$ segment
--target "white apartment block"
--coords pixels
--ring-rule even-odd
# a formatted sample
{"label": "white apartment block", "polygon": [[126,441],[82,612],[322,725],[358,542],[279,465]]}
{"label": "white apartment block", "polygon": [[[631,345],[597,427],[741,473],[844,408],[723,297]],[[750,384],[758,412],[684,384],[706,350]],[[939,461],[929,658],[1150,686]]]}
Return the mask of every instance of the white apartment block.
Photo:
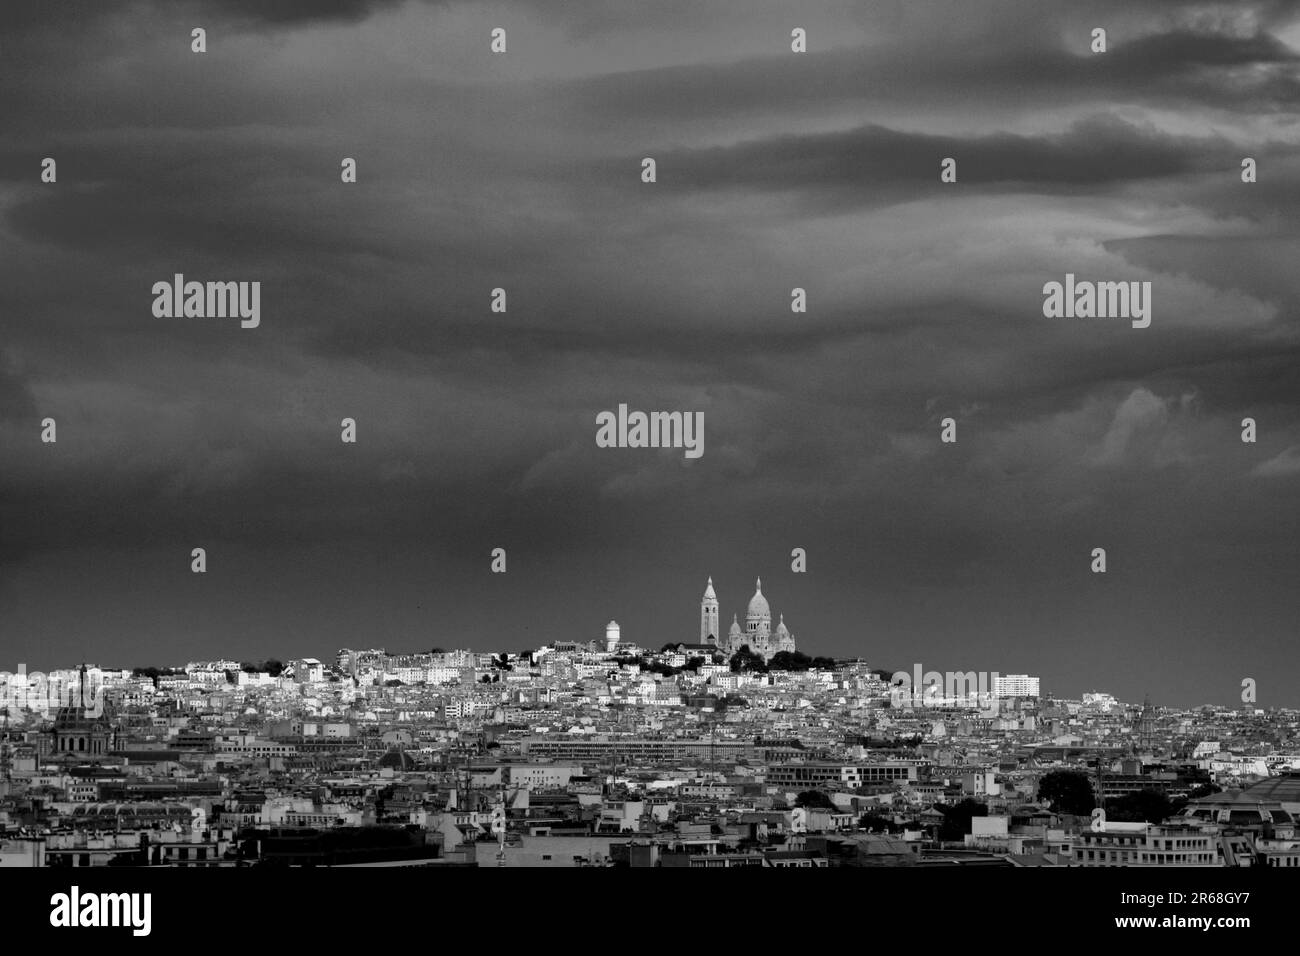
{"label": "white apartment block", "polygon": [[999,698],[1016,697],[1029,697],[1036,698],[1040,696],[1040,678],[1025,675],[1001,675],[996,678],[994,689],[995,696]]}

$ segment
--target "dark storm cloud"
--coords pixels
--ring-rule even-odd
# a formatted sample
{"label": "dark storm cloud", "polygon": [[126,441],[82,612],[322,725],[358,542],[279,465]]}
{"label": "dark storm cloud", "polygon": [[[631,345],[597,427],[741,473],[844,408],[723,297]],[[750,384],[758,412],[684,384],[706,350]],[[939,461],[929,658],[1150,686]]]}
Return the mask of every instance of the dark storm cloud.
{"label": "dark storm cloud", "polygon": [[[1111,662],[1081,673],[1079,659],[1133,653],[1175,696],[1222,699],[1215,675],[1275,655],[1284,622],[1294,619],[1298,326],[1296,60],[1287,5],[834,3],[806,6],[814,52],[786,55],[791,12],[778,3],[579,4],[253,3],[155,4],[17,7],[3,46],[0,171],[0,443],[0,623],[17,648],[65,657],[85,635],[139,664],[217,653],[290,656],[350,643],[495,647],[586,635],[612,617],[655,646],[690,627],[704,574],[724,582],[724,608],[740,610],[758,572],[812,653],[969,654],[970,666],[1032,666],[1070,693],[1084,680],[1124,693],[1136,688]],[[1153,327],[1043,320],[1040,287],[1065,272],[1154,281]],[[262,328],[152,317],[150,285],[172,275],[264,281]],[[595,448],[594,414],[619,403],[705,412],[705,457]],[[1087,576],[1085,556],[1101,541],[1118,569],[1105,583]],[[487,59],[486,28],[510,26],[511,55]],[[1246,633],[1225,662],[1210,641],[1227,624]],[[211,23],[208,58],[188,53],[188,29]],[[210,577],[188,575],[189,548],[209,546]],[[485,573],[495,545],[511,552],[508,580]],[[1111,51],[1087,54],[1089,27],[1109,26]],[[810,548],[810,575],[787,573],[793,545]],[[958,416],[961,442],[939,446],[938,420]],[[1259,448],[1239,442],[1243,415],[1261,420]],[[339,158],[359,156],[360,182],[339,184]],[[59,418],[59,444],[39,443],[39,418]],[[58,156],[59,184],[39,184],[39,160]],[[1239,182],[1243,155],[1260,158],[1260,182]],[[643,155],[659,158],[659,183],[638,182]],[[356,447],[338,441],[343,415],[360,422]],[[790,313],[791,287],[808,288],[809,313]],[[958,184],[938,182],[942,157],[958,159]],[[509,289],[509,312],[488,311],[494,287]]]}
{"label": "dark storm cloud", "polygon": [[661,0],[650,9],[643,3],[626,0],[590,0],[586,2],[555,4],[547,0],[512,0],[507,4],[478,3],[473,0],[196,0],[199,7],[242,25],[281,25],[312,22],[354,22],[404,4],[440,8],[481,9],[494,12],[508,23],[509,11],[516,10],[553,15],[576,35],[585,36],[622,28],[639,19],[657,23],[669,18],[679,23],[686,19],[699,20],[702,15],[696,0]]}
{"label": "dark storm cloud", "polygon": [[1051,103],[1089,103],[1108,98],[1172,106],[1187,102],[1256,114],[1292,110],[1300,90],[1300,54],[1268,35],[1240,36],[1185,31],[1126,39],[1112,34],[1108,53],[1089,53],[1087,31],[1081,31],[1074,48],[1021,42],[1009,31],[1005,45],[934,45],[922,51],[905,45],[873,50],[837,49],[798,57],[780,56],[729,63],[616,74],[596,82],[573,82],[571,93],[586,115],[594,112],[621,126],[669,115],[676,121],[778,114],[792,110],[817,115],[851,103],[916,105],[923,108],[979,104],[1026,108]]}
{"label": "dark storm cloud", "polygon": [[[1197,181],[1172,184],[1177,200],[1207,211],[1222,219],[1248,219],[1258,227],[1256,238],[1286,240],[1293,232],[1293,210],[1300,207],[1300,158],[1291,144],[1264,142],[1238,143],[1241,157],[1255,158],[1259,171],[1259,181],[1255,184],[1243,184],[1238,175],[1204,177]],[[1250,262],[1243,265],[1249,274],[1253,272]],[[1240,169],[1240,159],[1235,164]]]}
{"label": "dark storm cloud", "polygon": [[1232,168],[1242,151],[1223,138],[1176,137],[1138,127],[1106,115],[1078,122],[1062,135],[1037,137],[998,133],[972,138],[907,133],[873,125],[845,132],[783,137],[731,146],[669,154],[662,160],[662,180],[674,189],[727,189],[834,193],[830,201],[839,207],[897,201],[931,195],[943,158],[957,159],[961,189],[1010,186],[1050,191],[1067,187],[1109,188],[1118,184],[1207,170]]}
{"label": "dark storm cloud", "polygon": [[4,27],[12,34],[30,32],[52,32],[85,26],[89,23],[116,18],[125,13],[153,16],[168,10],[185,15],[196,26],[205,26],[212,22],[224,23],[233,22],[247,28],[263,25],[287,26],[312,22],[346,23],[359,21],[385,9],[391,9],[411,0],[123,0],[119,3],[106,4],[92,0],[65,0],[59,3],[50,3],[45,0],[7,0],[4,11]]}
{"label": "dark storm cloud", "polygon": [[1239,291],[1282,305],[1294,320],[1300,313],[1300,287],[1296,281],[1294,265],[1300,255],[1300,237],[1258,236],[1254,235],[1202,236],[1152,235],[1138,238],[1111,240],[1105,245],[1130,261],[1163,273],[1192,273],[1200,280],[1221,289]]}
{"label": "dark storm cloud", "polygon": [[36,407],[26,383],[19,375],[11,372],[0,365],[0,417],[12,421],[22,427],[32,428],[36,415]]}
{"label": "dark storm cloud", "polygon": [[231,20],[245,28],[263,24],[280,26],[316,21],[330,23],[356,22],[383,11],[400,5],[411,0],[200,0],[193,5],[196,13],[208,12],[216,14],[221,20]]}

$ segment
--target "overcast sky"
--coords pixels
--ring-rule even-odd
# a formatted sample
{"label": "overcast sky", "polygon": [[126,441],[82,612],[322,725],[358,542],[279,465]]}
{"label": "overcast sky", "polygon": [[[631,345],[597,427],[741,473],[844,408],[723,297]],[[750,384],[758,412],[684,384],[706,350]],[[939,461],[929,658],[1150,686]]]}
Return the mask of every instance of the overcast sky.
{"label": "overcast sky", "polygon": [[[1257,679],[1260,704],[1300,705],[1300,28],[1293,3],[795,2],[756,0],[460,3],[243,0],[117,3],[6,1],[0,43],[0,669],[173,664],[192,659],[331,656],[337,647],[522,649],[558,639],[600,639],[611,617],[641,645],[698,639],[699,595],[712,574],[725,624],[744,612],[756,578],[807,653],[864,657],[879,668],[1031,672],[1058,696],[1098,690],[1170,704],[1238,703],[1242,678]],[[1153,283],[1153,322],[1044,318],[1042,286],[1065,276]],[[178,272],[197,280],[260,280],[262,322],[153,316],[151,285]],[[704,412],[704,452],[596,448],[596,413],[618,407]],[[958,159],[958,183],[939,183],[939,161]],[[939,443],[941,418],[958,420],[956,445]],[[489,53],[489,31],[507,29],[508,53]],[[808,30],[808,54],[789,52],[793,27]],[[357,159],[358,183],[340,183],[341,158]],[[1258,159],[1259,183],[1240,182],[1244,156]],[[357,419],[357,444],[338,440],[342,417]],[[808,314],[790,312],[794,286],[808,290]],[[492,288],[508,290],[508,313],[489,311]],[[490,573],[492,548],[507,549],[508,573]],[[208,573],[190,573],[193,547],[207,549]],[[190,53],[192,28],[206,28],[208,53]],[[1092,548],[1107,549],[1107,574],[1090,572]],[[645,156],[658,160],[658,183],[640,183]],[[1096,26],[1108,30],[1108,53],[1088,50]],[[57,184],[39,182],[45,156],[57,159]],[[791,573],[793,547],[807,549],[808,573]],[[1258,420],[1258,443],[1239,440],[1245,416]],[[45,416],[57,419],[57,444],[39,441]]]}

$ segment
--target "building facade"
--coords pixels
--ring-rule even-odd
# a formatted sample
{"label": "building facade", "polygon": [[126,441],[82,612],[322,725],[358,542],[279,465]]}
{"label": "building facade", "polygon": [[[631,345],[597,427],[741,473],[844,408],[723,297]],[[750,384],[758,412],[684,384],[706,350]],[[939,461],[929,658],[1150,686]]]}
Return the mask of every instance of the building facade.
{"label": "building facade", "polygon": [[779,652],[794,652],[797,648],[795,638],[786,626],[782,615],[778,620],[777,627],[773,631],[771,608],[761,589],[761,579],[756,579],[756,590],[747,607],[746,622],[742,630],[737,615],[733,615],[733,621],[725,638],[719,634],[719,603],[710,577],[701,602],[701,644],[713,646],[730,657],[746,645],[754,653],[767,660]]}

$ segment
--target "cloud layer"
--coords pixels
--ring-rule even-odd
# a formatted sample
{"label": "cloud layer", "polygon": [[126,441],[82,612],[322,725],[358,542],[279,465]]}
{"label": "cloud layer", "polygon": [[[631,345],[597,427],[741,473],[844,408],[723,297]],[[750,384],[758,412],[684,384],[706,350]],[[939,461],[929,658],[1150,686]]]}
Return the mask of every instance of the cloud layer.
{"label": "cloud layer", "polygon": [[[0,633],[14,658],[48,668],[82,656],[110,665],[216,656],[326,654],[332,645],[510,647],[598,635],[611,617],[647,646],[691,637],[704,577],[714,575],[725,611],[742,611],[757,574],[806,649],[879,662],[1037,672],[1051,690],[1232,703],[1243,676],[1257,677],[1262,701],[1295,704],[1300,434],[1295,210],[1300,202],[1300,26],[1288,4],[974,2],[953,11],[921,4],[645,3],[229,2],[29,5],[7,11],[0,176]],[[1153,324],[1043,318],[1041,287],[1065,274],[1153,282]],[[596,448],[594,416],[619,405],[704,412],[705,455]],[[152,317],[150,286],[179,272],[196,279],[262,281],[263,323]],[[188,552],[208,548],[210,573],[189,574]],[[508,549],[509,573],[488,574],[491,548]],[[809,53],[789,53],[791,27],[808,29]],[[491,56],[488,32],[506,27],[509,53]],[[1107,547],[1109,574],[1089,574],[1089,553]],[[808,574],[789,573],[791,548],[808,549]],[[957,444],[938,442],[941,418],[957,418]],[[338,441],[343,416],[358,420],[357,445]],[[1090,30],[1107,27],[1109,52],[1090,53]],[[208,54],[189,52],[193,27],[207,29]],[[39,442],[44,417],[58,420],[58,444]],[[358,183],[340,183],[342,158],[358,160]],[[958,182],[939,182],[942,158],[958,160]],[[45,156],[58,160],[57,184],[39,182]],[[1257,159],[1259,182],[1241,183],[1242,158]],[[1245,416],[1258,420],[1258,443],[1239,440]],[[807,290],[808,313],[790,312],[793,287]],[[657,159],[658,183],[640,183],[645,156]],[[508,290],[507,313],[488,309],[496,287]]]}

